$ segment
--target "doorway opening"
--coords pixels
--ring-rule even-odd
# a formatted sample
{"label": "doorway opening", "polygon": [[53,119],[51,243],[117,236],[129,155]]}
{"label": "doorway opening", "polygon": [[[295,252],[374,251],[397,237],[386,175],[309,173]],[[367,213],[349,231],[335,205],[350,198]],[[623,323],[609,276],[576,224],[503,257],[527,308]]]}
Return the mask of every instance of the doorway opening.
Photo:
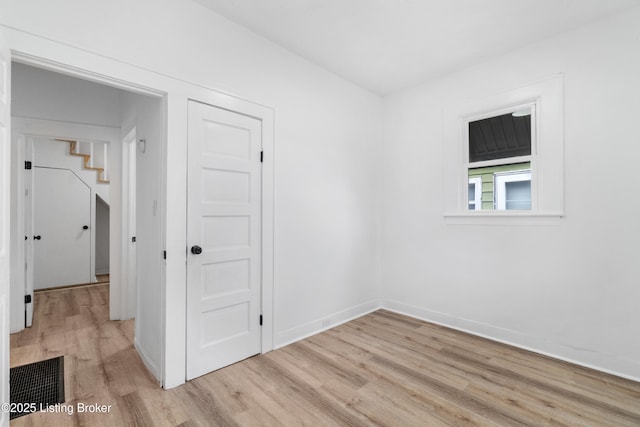
{"label": "doorway opening", "polygon": [[[161,331],[148,314],[155,316],[160,310],[162,263],[161,256],[164,238],[161,222],[164,124],[163,120],[164,100],[162,94],[142,93],[56,72],[36,64],[13,62],[12,67],[12,156],[15,164],[25,164],[25,168],[16,168],[12,176],[12,217],[16,226],[12,232],[12,253],[19,255],[12,261],[11,300],[11,333],[18,332],[32,325],[36,290],[76,285],[93,285],[108,282],[108,317],[112,320],[135,318],[135,348],[160,347]],[[138,351],[155,378],[160,379],[160,364],[145,360],[145,351]],[[146,140],[145,151],[138,151],[137,137]]]}

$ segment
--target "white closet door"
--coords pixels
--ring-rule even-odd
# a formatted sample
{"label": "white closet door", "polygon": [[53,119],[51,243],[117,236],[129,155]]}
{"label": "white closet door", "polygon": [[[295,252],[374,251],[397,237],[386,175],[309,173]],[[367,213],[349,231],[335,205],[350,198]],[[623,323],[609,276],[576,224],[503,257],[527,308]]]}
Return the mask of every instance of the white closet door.
{"label": "white closet door", "polygon": [[32,236],[34,249],[34,288],[39,289],[52,287],[87,283],[91,283],[91,233],[89,229],[91,222],[91,189],[70,170],[39,167],[34,167],[34,236]]}
{"label": "white closet door", "polygon": [[189,107],[188,164],[188,235],[187,298],[187,379],[191,379],[259,353],[261,349],[260,313],[261,283],[261,167],[260,159],[261,141],[261,121],[244,115],[191,101]]}

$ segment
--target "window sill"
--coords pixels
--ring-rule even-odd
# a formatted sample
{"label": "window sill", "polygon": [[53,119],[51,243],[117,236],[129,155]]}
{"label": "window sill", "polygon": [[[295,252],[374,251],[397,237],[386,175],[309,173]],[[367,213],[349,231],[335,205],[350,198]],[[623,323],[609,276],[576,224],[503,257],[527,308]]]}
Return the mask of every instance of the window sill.
{"label": "window sill", "polygon": [[472,211],[464,212],[444,213],[443,216],[446,224],[451,225],[552,225],[558,225],[560,220],[564,217],[564,212],[529,212],[521,211],[517,212],[511,211],[494,211],[490,212]]}

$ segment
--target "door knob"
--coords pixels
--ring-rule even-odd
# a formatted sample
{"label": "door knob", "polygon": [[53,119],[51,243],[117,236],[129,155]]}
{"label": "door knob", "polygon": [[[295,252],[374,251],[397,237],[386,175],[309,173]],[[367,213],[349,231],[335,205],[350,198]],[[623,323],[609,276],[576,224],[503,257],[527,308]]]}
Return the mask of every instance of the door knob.
{"label": "door knob", "polygon": [[83,228],[83,230],[85,230],[89,229],[89,226],[85,225],[81,228]]}
{"label": "door knob", "polygon": [[201,247],[196,245],[191,247],[191,252],[192,254],[197,255],[202,253],[202,249]]}
{"label": "door knob", "polygon": [[35,235],[34,238],[34,240],[41,240],[41,236],[39,235]]}

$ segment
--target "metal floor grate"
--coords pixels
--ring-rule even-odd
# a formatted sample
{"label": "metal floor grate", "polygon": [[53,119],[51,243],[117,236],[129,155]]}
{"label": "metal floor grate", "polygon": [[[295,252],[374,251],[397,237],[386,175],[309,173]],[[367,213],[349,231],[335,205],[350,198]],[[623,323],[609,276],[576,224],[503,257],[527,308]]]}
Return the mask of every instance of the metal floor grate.
{"label": "metal floor grate", "polygon": [[10,416],[10,420],[31,413],[33,405],[27,404],[35,404],[36,411],[49,405],[64,402],[64,355],[54,358],[16,367],[10,369],[10,399],[12,406]]}

